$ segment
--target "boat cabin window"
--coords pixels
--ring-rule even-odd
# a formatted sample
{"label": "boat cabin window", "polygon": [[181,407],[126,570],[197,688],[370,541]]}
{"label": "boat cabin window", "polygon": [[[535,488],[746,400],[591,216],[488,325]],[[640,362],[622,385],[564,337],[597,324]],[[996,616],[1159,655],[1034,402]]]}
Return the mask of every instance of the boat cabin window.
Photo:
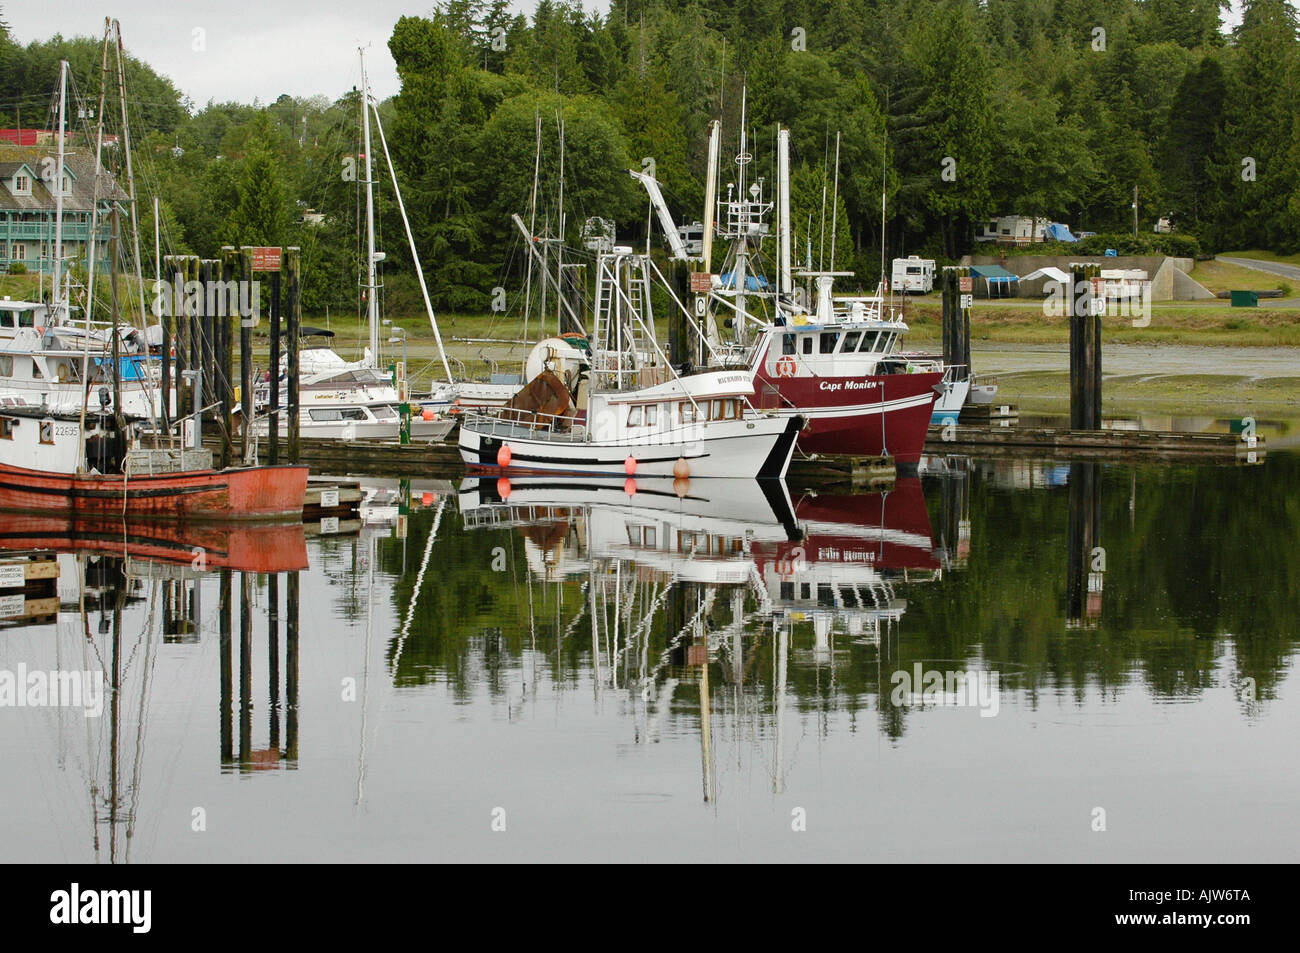
{"label": "boat cabin window", "polygon": [[802,354],[811,354],[813,350],[813,340],[811,334],[806,334],[802,336]]}
{"label": "boat cabin window", "polygon": [[12,377],[13,373],[13,359],[11,355],[0,356],[0,376]]}
{"label": "boat cabin window", "polygon": [[0,418],[0,439],[13,440],[13,432],[16,422],[13,418],[6,418]]}
{"label": "boat cabin window", "polygon": [[861,332],[854,331],[845,333],[844,342],[842,348],[842,353],[851,353],[857,350]]}
{"label": "boat cabin window", "polygon": [[652,404],[645,407],[645,424],[648,426],[657,426],[657,420],[658,404]]}
{"label": "boat cabin window", "polygon": [[16,327],[16,317],[14,312],[8,311],[0,311],[0,328],[12,329]]}
{"label": "boat cabin window", "polygon": [[627,426],[632,427],[641,426],[643,421],[643,407],[640,405],[632,405],[629,409],[627,421]]}
{"label": "boat cabin window", "polygon": [[728,398],[730,399],[715,399],[711,401],[710,412],[710,420],[723,420],[736,419],[738,416],[737,403],[736,399]]}
{"label": "boat cabin window", "polygon": [[42,379],[43,375],[40,368],[39,362],[34,357],[32,360],[32,379]]}
{"label": "boat cabin window", "polygon": [[873,331],[863,332],[863,336],[858,348],[859,352],[870,352],[875,350],[876,344],[879,337],[879,332]]}
{"label": "boat cabin window", "polygon": [[389,419],[398,417],[399,415],[396,409],[389,405],[377,405],[370,407],[377,419]]}
{"label": "boat cabin window", "polygon": [[338,409],[330,408],[325,408],[321,409],[313,409],[309,410],[309,416],[314,421],[336,421],[341,419],[341,414]]}
{"label": "boat cabin window", "polygon": [[824,332],[820,334],[820,353],[825,354],[833,353],[836,349],[840,336],[839,332]]}
{"label": "boat cabin window", "polygon": [[635,524],[627,524],[626,528],[629,544],[635,547],[643,546],[657,548],[657,532],[655,526],[643,526]]}
{"label": "boat cabin window", "polygon": [[54,420],[44,420],[40,422],[39,434],[40,444],[51,445],[54,443]]}
{"label": "boat cabin window", "polygon": [[786,333],[782,335],[782,355],[792,355],[796,353],[796,335],[792,333]]}
{"label": "boat cabin window", "polygon": [[681,402],[679,406],[680,419],[682,424],[694,424],[697,420],[697,415],[695,406],[688,402]]}

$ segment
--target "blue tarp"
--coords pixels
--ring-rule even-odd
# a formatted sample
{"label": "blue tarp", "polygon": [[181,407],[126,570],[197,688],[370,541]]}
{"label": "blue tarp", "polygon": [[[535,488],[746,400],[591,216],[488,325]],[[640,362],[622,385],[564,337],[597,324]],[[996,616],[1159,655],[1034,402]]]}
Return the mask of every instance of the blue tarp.
{"label": "blue tarp", "polygon": [[1058,223],[1052,223],[1046,226],[1047,236],[1052,240],[1070,243],[1078,241],[1078,239],[1070,233],[1068,226]]}
{"label": "blue tarp", "polygon": [[[119,358],[119,380],[126,381],[142,380],[146,378],[145,367],[146,361],[151,360],[144,357],[131,356]],[[95,367],[111,371],[112,359],[95,358]]]}
{"label": "blue tarp", "polygon": [[[753,291],[764,291],[768,289],[768,283],[765,277],[751,274],[746,276],[746,289]],[[725,273],[718,276],[720,280],[722,288],[733,288],[735,284],[735,277],[734,273]]]}

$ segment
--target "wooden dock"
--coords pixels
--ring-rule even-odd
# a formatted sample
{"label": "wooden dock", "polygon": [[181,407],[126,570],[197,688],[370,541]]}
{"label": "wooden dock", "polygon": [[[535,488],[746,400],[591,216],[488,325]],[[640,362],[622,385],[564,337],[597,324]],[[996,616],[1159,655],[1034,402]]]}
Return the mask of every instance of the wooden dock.
{"label": "wooden dock", "polygon": [[932,427],[925,446],[927,453],[1006,457],[1011,456],[1069,461],[1128,462],[1182,462],[1233,465],[1262,463],[1266,456],[1266,442],[1261,435],[1246,441],[1234,434],[1192,433],[1128,430],[1072,430],[1068,428],[973,426],[959,424],[950,428]]}

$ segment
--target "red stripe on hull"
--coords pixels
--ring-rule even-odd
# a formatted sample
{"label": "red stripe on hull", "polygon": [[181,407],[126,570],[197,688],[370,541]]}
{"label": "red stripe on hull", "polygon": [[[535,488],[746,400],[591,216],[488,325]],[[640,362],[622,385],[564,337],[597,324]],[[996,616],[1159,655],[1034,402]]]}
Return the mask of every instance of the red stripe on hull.
{"label": "red stripe on hull", "polygon": [[256,467],[218,471],[211,470],[125,478],[121,475],[70,475],[36,471],[0,464],[0,509],[39,512],[122,514],[138,517],[205,520],[269,520],[301,515],[309,470],[303,466]]}
{"label": "red stripe on hull", "polygon": [[[783,405],[807,414],[810,422],[798,439],[798,449],[805,453],[864,455],[876,456],[888,452],[900,463],[917,463],[922,455],[937,392],[933,388],[943,379],[940,373],[926,373],[848,377],[810,377],[774,378],[761,369],[756,376],[756,390],[763,384],[778,387]],[[910,399],[917,401],[913,406],[897,408],[888,405]],[[886,405],[882,424],[881,401]]]}

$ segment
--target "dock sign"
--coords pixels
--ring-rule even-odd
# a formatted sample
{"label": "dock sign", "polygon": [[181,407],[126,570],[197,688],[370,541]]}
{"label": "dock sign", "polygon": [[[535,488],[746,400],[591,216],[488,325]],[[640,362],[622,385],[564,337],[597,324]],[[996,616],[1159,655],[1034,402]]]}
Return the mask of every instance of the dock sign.
{"label": "dock sign", "polygon": [[690,272],[690,289],[691,293],[698,294],[708,293],[711,289],[711,284],[712,274],[704,272]]}
{"label": "dock sign", "polygon": [[277,272],[281,270],[282,264],[282,248],[278,246],[253,246],[252,251],[252,269],[256,272]]}

